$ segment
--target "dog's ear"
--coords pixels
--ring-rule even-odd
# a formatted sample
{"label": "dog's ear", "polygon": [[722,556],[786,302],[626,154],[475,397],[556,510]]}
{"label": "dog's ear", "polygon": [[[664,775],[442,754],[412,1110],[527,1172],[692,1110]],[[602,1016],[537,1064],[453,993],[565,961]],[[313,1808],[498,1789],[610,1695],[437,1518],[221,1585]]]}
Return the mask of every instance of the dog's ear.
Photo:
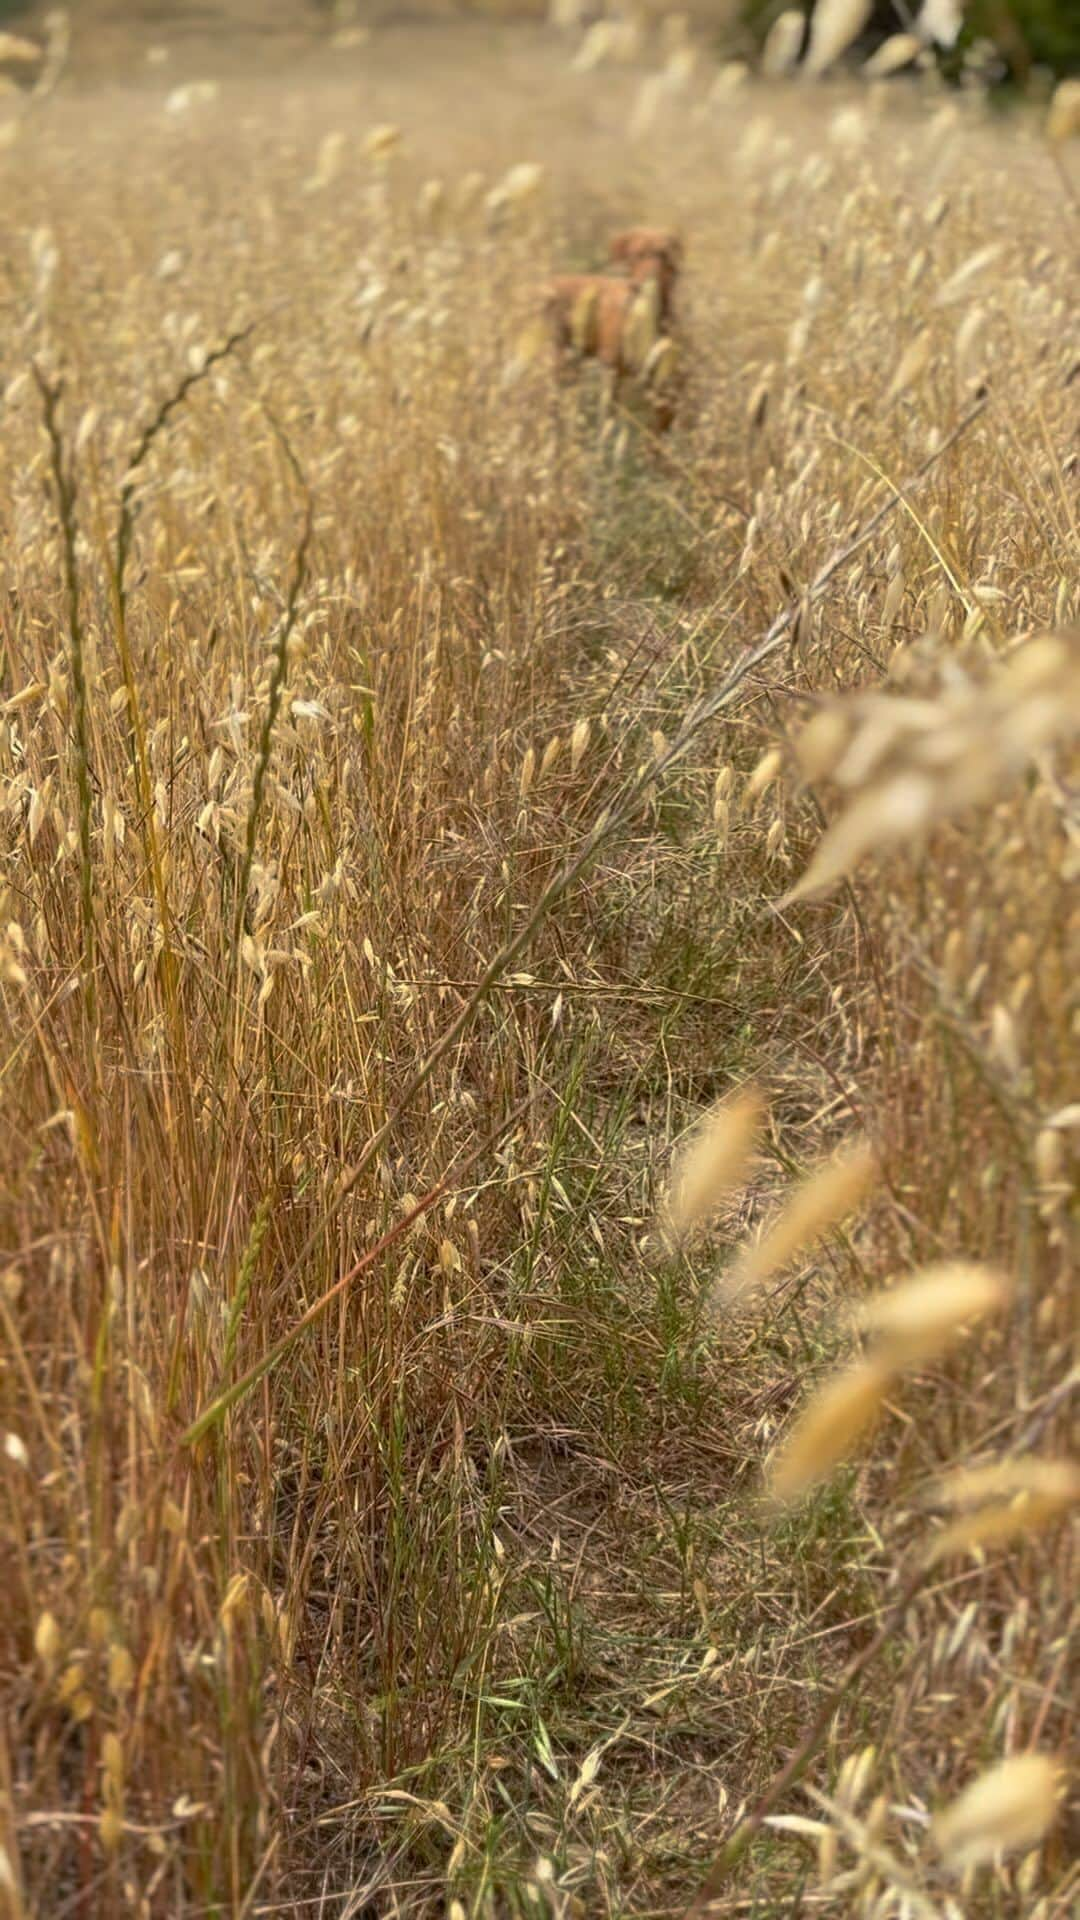
{"label": "dog's ear", "polygon": [[609,258],[614,262],[622,262],[630,258],[632,252],[634,237],[632,233],[624,231],[612,237],[609,249]]}
{"label": "dog's ear", "polygon": [[663,254],[667,264],[673,272],[678,272],[682,267],[684,255],[683,243],[679,235],[672,233],[665,237],[663,249]]}

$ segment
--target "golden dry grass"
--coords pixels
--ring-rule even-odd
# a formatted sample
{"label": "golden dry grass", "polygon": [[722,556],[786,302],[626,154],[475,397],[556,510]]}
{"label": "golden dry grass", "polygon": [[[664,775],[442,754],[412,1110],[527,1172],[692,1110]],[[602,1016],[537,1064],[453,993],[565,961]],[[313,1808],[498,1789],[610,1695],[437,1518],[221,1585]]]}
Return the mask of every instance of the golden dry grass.
{"label": "golden dry grass", "polygon": [[[691,85],[650,95],[647,136],[633,140],[640,71],[574,71],[557,40],[436,31],[374,38],[354,56],[167,102],[174,75],[48,98],[0,151],[3,1143],[0,1150],[5,1506],[0,1899],[14,1916],[683,1913],[928,1915],[1065,1916],[1076,1840],[1058,1765],[1074,1736],[1067,1458],[1075,1380],[1076,1025],[1077,225],[1039,130],[961,99]],[[687,238],[681,418],[664,444],[605,412],[599,385],[560,386],[530,330],[544,273],[603,264],[609,232],[636,220],[676,225]],[[877,1329],[871,1399],[832,1418],[838,1322]],[[699,1182],[683,1247],[651,1229],[684,1140]],[[918,1312],[923,1270],[968,1278],[983,1262],[1005,1278],[985,1322],[962,1289]],[[777,1516],[758,1501],[765,1461],[794,1437],[785,1486],[825,1485]],[[692,1130],[703,1111],[754,1086],[739,1141]],[[831,1469],[868,1414],[878,1435],[856,1468]],[[1018,1850],[986,1863],[988,1821]]]}

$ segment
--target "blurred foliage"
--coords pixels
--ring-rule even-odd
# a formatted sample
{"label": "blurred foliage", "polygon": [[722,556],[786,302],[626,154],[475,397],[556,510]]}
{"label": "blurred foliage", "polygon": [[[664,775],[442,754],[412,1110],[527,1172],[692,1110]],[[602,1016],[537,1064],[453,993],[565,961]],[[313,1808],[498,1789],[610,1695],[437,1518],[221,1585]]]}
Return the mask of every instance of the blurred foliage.
{"label": "blurred foliage", "polygon": [[[1047,68],[1060,75],[1080,72],[1080,0],[966,0],[964,27],[956,50],[941,55],[942,70],[953,78],[976,41],[992,42],[1001,57],[1002,71],[1023,83],[1034,65]],[[297,19],[338,14],[343,24],[353,19],[369,24],[408,12],[416,16],[477,15],[539,20],[547,15],[550,0],[409,0],[332,0],[293,0]],[[732,33],[740,28],[759,44],[780,12],[796,7],[809,17],[815,0],[695,0],[685,8],[699,30],[730,46]],[[154,0],[128,0],[127,7],[104,0],[76,0],[69,10],[74,23],[85,28],[93,19],[161,21],[174,9],[154,4]],[[865,49],[904,29],[920,9],[923,0],[875,0],[857,49]],[[43,0],[0,0],[0,26],[36,26],[47,9]],[[199,10],[205,24],[228,24],[237,8],[235,0],[219,0]],[[638,0],[644,12],[654,19],[669,10],[657,0]],[[175,14],[182,16],[186,8],[177,4]],[[606,0],[594,0],[599,13]]]}
{"label": "blurred foliage", "polygon": [[1080,72],[1080,4],[1075,0],[970,0],[966,32],[992,39],[1014,71],[1022,75],[1030,64],[1046,65],[1061,74]]}
{"label": "blurred foliage", "polygon": [[[1012,76],[1024,80],[1033,64],[1045,66],[1060,74],[1080,72],[1080,0],[967,0],[964,26],[958,51],[962,52],[979,39],[993,41]],[[798,4],[807,16],[812,10],[812,0],[743,0],[742,18],[755,38],[762,38],[778,15],[787,5]],[[909,8],[897,7],[892,0],[876,0],[864,37],[876,40],[903,29],[903,13],[918,14],[918,0]],[[960,63],[946,58],[947,69]]]}

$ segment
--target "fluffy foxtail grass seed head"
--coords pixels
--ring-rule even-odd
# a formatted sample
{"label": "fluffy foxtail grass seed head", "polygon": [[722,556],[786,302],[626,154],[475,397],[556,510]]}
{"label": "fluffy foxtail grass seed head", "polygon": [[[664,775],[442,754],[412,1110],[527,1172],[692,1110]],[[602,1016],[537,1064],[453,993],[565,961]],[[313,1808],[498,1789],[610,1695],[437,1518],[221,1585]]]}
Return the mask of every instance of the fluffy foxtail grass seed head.
{"label": "fluffy foxtail grass seed head", "polygon": [[571,62],[571,70],[576,73],[588,73],[594,71],[613,56],[617,39],[616,22],[602,20],[593,22],[586,30],[582,40]]}
{"label": "fluffy foxtail grass seed head", "polygon": [[537,162],[520,162],[510,167],[502,178],[486,197],[486,207],[489,217],[495,219],[507,213],[522,216],[534,207],[538,200],[545,180],[545,169]]}
{"label": "fluffy foxtail grass seed head", "polygon": [[402,136],[400,128],[390,123],[383,123],[373,127],[363,141],[363,150],[368,159],[377,164],[385,164],[389,157],[401,144]]}
{"label": "fluffy foxtail grass seed head", "polygon": [[865,62],[862,69],[864,76],[871,79],[885,78],[912,64],[918,57],[924,46],[918,35],[903,32],[891,35]]}
{"label": "fluffy foxtail grass seed head", "polygon": [[670,92],[667,73],[647,74],[640,83],[629,120],[629,132],[632,140],[644,139],[653,129]]}
{"label": "fluffy foxtail grass seed head", "polygon": [[333,130],[324,135],[319,147],[313,172],[304,182],[302,190],[308,194],[316,193],[332,185],[340,172],[345,150],[345,134],[338,130]]}
{"label": "fluffy foxtail grass seed head", "polygon": [[715,1210],[721,1199],[739,1183],[756,1144],[764,1115],[764,1102],[756,1088],[749,1088],[703,1115],[676,1161],[659,1210],[658,1229],[662,1242],[670,1247],[682,1244]]}
{"label": "fluffy foxtail grass seed head", "polygon": [[952,1508],[971,1506],[989,1498],[1026,1495],[1055,1500],[1062,1509],[1080,1501],[1080,1464],[1069,1459],[1018,1457],[971,1467],[961,1467],[941,1476],[932,1486],[933,1503]]}
{"label": "fluffy foxtail grass seed head", "polygon": [[871,10],[871,0],[817,0],[811,22],[810,43],[804,64],[805,73],[814,76],[821,75],[845,52],[865,26]]}
{"label": "fluffy foxtail grass seed head", "polygon": [[1066,1155],[1062,1132],[1053,1126],[1042,1128],[1036,1137],[1033,1153],[1033,1161],[1037,1182],[1043,1188],[1054,1187],[1062,1182],[1066,1167]]}
{"label": "fluffy foxtail grass seed head", "polygon": [[896,1370],[920,1365],[936,1357],[975,1321],[1005,1308],[1011,1296],[1011,1287],[1006,1277],[986,1267],[966,1262],[948,1262],[931,1266],[895,1288],[874,1297],[863,1306],[858,1317],[863,1330],[874,1338],[874,1355]]}
{"label": "fluffy foxtail grass seed head", "polygon": [[447,196],[444,182],[440,178],[434,177],[424,182],[418,192],[417,199],[417,214],[422,224],[430,228],[438,227],[446,210]]}
{"label": "fluffy foxtail grass seed head", "polygon": [[981,277],[1000,257],[1002,250],[1000,243],[993,242],[977,249],[967,257],[941,285],[935,297],[935,305],[940,307],[951,305],[965,296],[975,280]]}
{"label": "fluffy foxtail grass seed head", "polygon": [[982,378],[985,364],[985,353],[982,343],[982,337],[986,329],[988,317],[986,307],[976,306],[969,310],[957,328],[954,344],[954,361],[957,378],[962,385],[968,388]]}
{"label": "fluffy foxtail grass seed head", "polygon": [[1080,135],[1080,79],[1065,79],[1059,83],[1052,97],[1046,123],[1046,135],[1052,142],[1060,142]]}
{"label": "fluffy foxtail grass seed head", "polygon": [[948,1866],[959,1871],[992,1860],[1003,1852],[1032,1848],[1040,1842],[1054,1821],[1060,1801],[1063,1782],[1061,1765],[1046,1755],[1029,1753],[1012,1756],[984,1772],[934,1821],[932,1832],[938,1849]]}
{"label": "fluffy foxtail grass seed head", "polygon": [[906,346],[895,369],[885,396],[887,405],[907,392],[919,381],[929,365],[933,346],[932,337],[928,329],[922,329]]}
{"label": "fluffy foxtail grass seed head", "polygon": [[849,717],[838,705],[827,705],[818,709],[801,730],[796,743],[796,755],[799,767],[806,780],[813,782],[832,776],[850,740],[851,724]]}
{"label": "fluffy foxtail grass seed head", "polygon": [[794,1192],[772,1226],[739,1257],[724,1284],[721,1296],[730,1301],[738,1300],[780,1271],[800,1252],[857,1209],[875,1183],[876,1159],[868,1142],[860,1139],[846,1145],[831,1159],[816,1169]]}
{"label": "fluffy foxtail grass seed head", "polygon": [[778,15],[765,38],[761,55],[761,72],[765,78],[780,78],[790,73],[797,64],[802,48],[805,31],[805,18],[800,9],[788,8]]}
{"label": "fluffy foxtail grass seed head", "polygon": [[927,1566],[934,1566],[945,1560],[995,1547],[1003,1547],[1032,1538],[1052,1526],[1063,1517],[1072,1502],[1057,1491],[1017,1492],[1012,1499],[996,1502],[951,1523],[934,1536],[927,1549],[925,1558]]}
{"label": "fluffy foxtail grass seed head", "polygon": [[0,59],[5,65],[34,67],[40,62],[42,50],[36,41],[3,30],[0,34]]}
{"label": "fluffy foxtail grass seed head", "polygon": [[1070,1459],[1020,1458],[988,1463],[974,1468],[960,1468],[940,1477],[930,1490],[929,1501],[946,1509],[977,1508],[943,1529],[932,1541],[927,1556],[930,1563],[979,1548],[1008,1544],[1041,1531],[1063,1516],[1080,1501],[1080,1465]]}
{"label": "fluffy foxtail grass seed head", "polygon": [[58,1662],[61,1645],[61,1636],[59,1627],[54,1615],[47,1610],[40,1614],[36,1623],[34,1635],[34,1650],[44,1672],[49,1676],[53,1673]]}
{"label": "fluffy foxtail grass seed head", "polygon": [[828,1476],[836,1465],[841,1464],[877,1420],[891,1376],[888,1367],[874,1361],[863,1361],[835,1374],[811,1400],[773,1457],[767,1472],[767,1491],[774,1501],[786,1504],[798,1498]]}

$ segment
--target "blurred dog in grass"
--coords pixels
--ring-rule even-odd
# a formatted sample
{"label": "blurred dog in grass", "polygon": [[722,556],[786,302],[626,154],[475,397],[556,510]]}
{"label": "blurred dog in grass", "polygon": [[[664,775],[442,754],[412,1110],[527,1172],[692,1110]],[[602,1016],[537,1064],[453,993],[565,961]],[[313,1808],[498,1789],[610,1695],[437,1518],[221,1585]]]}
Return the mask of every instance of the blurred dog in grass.
{"label": "blurred dog in grass", "polygon": [[668,229],[633,227],[614,236],[610,246],[611,262],[622,271],[616,274],[586,273],[553,276],[544,290],[544,309],[561,363],[593,358],[610,371],[615,399],[625,379],[637,381],[646,395],[655,428],[666,433],[674,418],[676,352],[671,333],[674,319],[674,295],[684,256],[680,237]]}

